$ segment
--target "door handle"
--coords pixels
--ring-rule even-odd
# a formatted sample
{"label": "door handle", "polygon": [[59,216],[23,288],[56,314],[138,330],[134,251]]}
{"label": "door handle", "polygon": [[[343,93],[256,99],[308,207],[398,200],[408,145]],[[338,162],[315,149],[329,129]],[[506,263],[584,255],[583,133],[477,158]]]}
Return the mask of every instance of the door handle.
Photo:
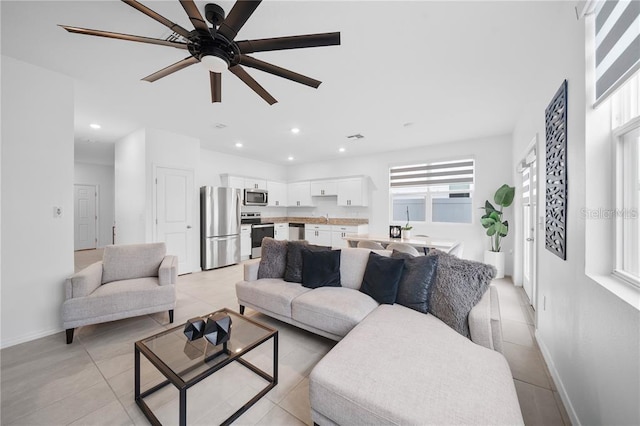
{"label": "door handle", "polygon": [[526,241],[532,242],[535,240],[532,238],[526,238]]}
{"label": "door handle", "polygon": [[191,225],[187,225],[186,229],[187,228],[188,229],[192,229],[192,226]]}

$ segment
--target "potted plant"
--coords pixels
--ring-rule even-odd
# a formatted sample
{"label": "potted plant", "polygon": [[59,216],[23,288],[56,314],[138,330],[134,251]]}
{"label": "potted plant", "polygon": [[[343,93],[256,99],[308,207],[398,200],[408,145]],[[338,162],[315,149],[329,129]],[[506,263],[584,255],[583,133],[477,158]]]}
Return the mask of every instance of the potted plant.
{"label": "potted plant", "polygon": [[515,187],[511,187],[504,183],[496,192],[494,196],[494,203],[500,208],[498,209],[487,200],[483,208],[485,212],[481,219],[481,224],[486,230],[486,235],[489,236],[491,249],[486,251],[484,255],[484,262],[494,266],[497,270],[496,278],[504,278],[504,272],[505,256],[501,249],[501,240],[508,235],[509,228],[508,221],[502,221],[503,209],[510,206],[514,200],[515,192]]}
{"label": "potted plant", "polygon": [[411,230],[413,227],[409,224],[410,220],[409,215],[409,207],[407,206],[406,212],[407,220],[406,224],[401,228],[401,235],[402,239],[410,239],[411,237]]}

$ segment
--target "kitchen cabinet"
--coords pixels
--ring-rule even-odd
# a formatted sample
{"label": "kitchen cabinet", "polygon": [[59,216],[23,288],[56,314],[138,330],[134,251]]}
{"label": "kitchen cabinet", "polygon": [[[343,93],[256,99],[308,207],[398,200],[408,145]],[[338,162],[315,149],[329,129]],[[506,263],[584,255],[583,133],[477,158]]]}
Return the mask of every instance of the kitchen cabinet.
{"label": "kitchen cabinet", "polygon": [[268,206],[275,207],[287,207],[287,184],[279,182],[271,181],[267,181],[268,199]]}
{"label": "kitchen cabinet", "polygon": [[235,188],[243,188],[254,189],[267,189],[267,181],[263,179],[247,177],[231,175],[227,174],[221,174],[221,186],[225,186]]}
{"label": "kitchen cabinet", "polygon": [[332,246],[332,225],[319,225],[305,224],[305,238],[310,244],[326,246]]}
{"label": "kitchen cabinet", "polygon": [[346,240],[342,239],[349,234],[364,234],[368,233],[368,225],[357,225],[347,226],[337,225],[333,225],[331,237],[332,237],[331,246],[335,248],[343,248],[348,247],[348,243]]}
{"label": "kitchen cabinet", "polygon": [[322,180],[320,181],[312,181],[310,184],[311,196],[333,196],[337,195],[337,180]]}
{"label": "kitchen cabinet", "polygon": [[289,224],[287,223],[275,223],[274,226],[274,239],[277,240],[288,240],[289,238]]}
{"label": "kitchen cabinet", "polygon": [[364,177],[357,177],[353,178],[337,179],[337,206],[368,206],[368,180]]}
{"label": "kitchen cabinet", "polygon": [[251,225],[241,225],[241,231],[240,235],[241,243],[241,259],[246,260],[250,258],[251,252],[251,244],[252,246],[251,237]]}
{"label": "kitchen cabinet", "polygon": [[244,181],[244,188],[253,189],[267,189],[267,181],[263,179],[249,178],[245,178]]}
{"label": "kitchen cabinet", "polygon": [[312,206],[312,202],[310,188],[310,181],[299,182],[291,183],[287,185],[287,199],[289,207],[295,207]]}

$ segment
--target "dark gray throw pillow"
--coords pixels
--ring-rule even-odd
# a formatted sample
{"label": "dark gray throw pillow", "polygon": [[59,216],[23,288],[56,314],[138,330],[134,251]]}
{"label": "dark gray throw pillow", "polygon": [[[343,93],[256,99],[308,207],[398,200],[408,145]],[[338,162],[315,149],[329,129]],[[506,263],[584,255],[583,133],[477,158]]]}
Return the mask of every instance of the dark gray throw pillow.
{"label": "dark gray throw pillow", "polygon": [[435,256],[416,256],[394,250],[391,257],[405,260],[404,267],[398,287],[398,292],[396,298],[396,303],[426,314],[429,308],[429,298],[431,287],[435,280],[437,269],[437,262],[438,258]]}
{"label": "dark gray throw pillow", "polygon": [[302,268],[302,286],[309,288],[315,288],[327,286],[332,287],[341,287],[340,276],[340,268],[341,250],[317,251],[313,251],[303,247],[302,252],[303,265]]}
{"label": "dark gray throw pillow", "polygon": [[314,245],[310,245],[306,240],[299,240],[297,241],[290,241],[288,245],[287,253],[286,266],[284,274],[284,280],[289,282],[302,283],[302,270],[303,266],[302,253],[303,248],[313,251],[331,251],[330,247]]}
{"label": "dark gray throw pillow", "polygon": [[397,296],[398,286],[404,267],[404,259],[399,259],[382,256],[370,251],[360,291],[370,296],[380,304],[394,304]]}
{"label": "dark gray throw pillow", "polygon": [[480,300],[486,291],[496,273],[495,267],[479,262],[462,259],[438,250],[430,251],[428,255],[437,257],[436,279],[433,285],[429,300],[429,312],[444,322],[463,336],[470,337],[468,322],[468,316],[470,311]]}
{"label": "dark gray throw pillow", "polygon": [[262,241],[262,250],[258,273],[258,279],[269,278],[283,278],[286,266],[287,248],[287,241],[283,240],[276,240],[270,237],[265,237]]}

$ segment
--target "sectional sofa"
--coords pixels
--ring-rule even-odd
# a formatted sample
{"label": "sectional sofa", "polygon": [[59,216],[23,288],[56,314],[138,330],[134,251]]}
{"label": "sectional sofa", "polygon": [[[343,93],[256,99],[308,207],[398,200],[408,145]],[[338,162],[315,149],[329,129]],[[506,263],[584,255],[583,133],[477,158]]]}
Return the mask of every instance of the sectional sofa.
{"label": "sectional sofa", "polygon": [[[340,287],[307,288],[299,283],[286,281],[282,278],[258,278],[260,263],[245,263],[244,279],[235,285],[241,313],[248,307],[274,318],[339,342],[314,368],[310,375],[310,398],[313,421],[319,425],[350,424],[500,424],[511,425],[524,424],[510,370],[502,351],[502,340],[497,291],[492,285],[468,314],[468,339],[433,315],[420,312],[398,304],[379,304],[375,299],[360,291],[371,250],[359,248],[345,248],[340,251]],[[382,250],[373,252],[390,257],[391,252]]]}

